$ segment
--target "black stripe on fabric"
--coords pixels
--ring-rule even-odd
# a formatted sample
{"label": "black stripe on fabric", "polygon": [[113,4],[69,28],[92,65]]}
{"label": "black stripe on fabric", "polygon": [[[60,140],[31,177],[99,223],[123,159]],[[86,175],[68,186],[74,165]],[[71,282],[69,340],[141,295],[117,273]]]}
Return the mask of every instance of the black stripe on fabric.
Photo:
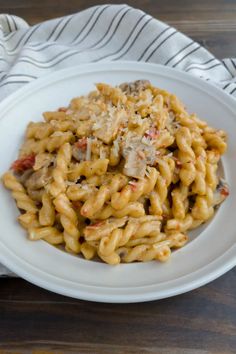
{"label": "black stripe on fabric", "polygon": [[125,42],[122,45],[116,52],[110,53],[106,55],[104,55],[104,56],[92,61],[92,62],[96,62],[106,58],[113,55],[118,54],[125,46],[132,35],[139,24],[145,16],[148,16],[145,14],[143,14],[138,20],[135,25],[132,29],[131,31],[126,38]]}
{"label": "black stripe on fabric", "polygon": [[37,27],[36,25],[36,29],[35,27],[34,31],[32,31],[23,44],[24,46],[27,42],[28,43],[29,40],[36,31],[41,25],[40,23]]}
{"label": "black stripe on fabric", "polygon": [[55,26],[50,34],[46,40],[47,41],[49,41],[50,40],[57,29],[64,20],[64,18],[63,18],[59,20]]}
{"label": "black stripe on fabric", "polygon": [[172,29],[168,26],[169,27],[165,28],[161,33],[160,32],[158,36],[154,38],[150,44],[145,49],[141,55],[137,60],[137,61],[141,61],[141,60],[150,47],[159,39],[161,35],[165,33],[167,30]]}
{"label": "black stripe on fabric", "polygon": [[[77,37],[79,36],[90,22],[93,17],[98,10],[99,8],[99,6],[96,6],[94,9],[93,13],[90,16],[88,20],[80,31],[77,35]],[[57,40],[64,30],[66,26],[67,26],[70,21],[71,20],[75,18],[75,17],[73,14],[68,20],[68,21],[61,30],[57,36],[56,39]],[[65,18],[63,17],[60,22],[60,23],[57,23],[56,28],[55,26],[52,32],[49,36],[47,40],[49,40],[60,24],[62,22]],[[37,50],[34,51],[38,52],[42,50],[51,46],[56,45],[53,43],[50,43]],[[38,45],[39,44],[34,45],[37,47]]]}
{"label": "black stripe on fabric", "polygon": [[13,15],[12,17],[11,15],[11,18],[15,28],[15,32],[18,28],[16,22]]}
{"label": "black stripe on fabric", "polygon": [[[35,52],[39,52],[49,47],[56,46],[58,46],[58,44],[54,43],[49,43],[45,45],[38,49],[28,48],[30,50]],[[58,40],[58,39],[61,35],[71,20],[74,19],[74,15],[72,15],[67,21],[62,28],[55,39],[54,40],[54,41]],[[90,49],[97,45],[98,44],[104,39],[110,28],[108,28],[108,29],[104,36],[97,42],[92,46],[84,50],[89,49]],[[120,9],[114,17],[113,19],[115,19],[115,17],[126,7],[122,7],[124,8]],[[68,44],[65,44],[61,43],[62,46],[66,46]],[[37,46],[38,46],[38,44],[34,45]],[[111,22],[110,27],[112,24]]]}
{"label": "black stripe on fabric", "polygon": [[14,77],[26,77],[36,79],[37,77],[32,75],[22,74],[13,74],[7,75],[6,73],[1,77],[1,81],[2,80],[6,78],[9,79],[7,78]]}
{"label": "black stripe on fabric", "polygon": [[27,35],[28,34],[29,34],[28,36],[25,41],[23,45],[27,43],[27,42],[35,32],[40,26],[42,24],[39,24],[32,28],[31,32],[30,30],[30,33],[27,32],[23,35],[14,48],[9,51],[9,52],[13,53],[11,52],[14,52],[17,48]]}
{"label": "black stripe on fabric", "polygon": [[164,65],[168,65],[170,61],[177,57],[182,51],[183,51],[189,47],[195,42],[191,41],[190,43],[182,48],[170,58],[168,59]]}
{"label": "black stripe on fabric", "polygon": [[230,57],[230,62],[231,62],[235,70],[236,70],[236,65],[232,59]]}
{"label": "black stripe on fabric", "polygon": [[4,42],[9,42],[7,41],[11,40],[11,38],[15,36],[15,35],[19,32],[16,31],[12,32],[8,34],[4,37]]}
{"label": "black stripe on fabric", "polygon": [[230,92],[228,93],[232,94],[236,91],[236,87]]}
{"label": "black stripe on fabric", "polygon": [[0,41],[0,47],[1,47],[7,52],[5,47]]}
{"label": "black stripe on fabric", "polygon": [[11,26],[8,18],[8,15],[5,15],[5,16],[9,30],[9,32],[12,32]]}
{"label": "black stripe on fabric", "polygon": [[96,50],[103,48],[111,41],[118,29],[119,29],[120,25],[125,17],[132,9],[133,8],[128,8],[124,14],[122,15],[115,28],[113,32],[109,38],[108,38],[106,42],[99,47],[96,48]]}
{"label": "black stripe on fabric", "polygon": [[234,77],[234,76],[231,72],[229,68],[228,68],[223,60],[221,61],[227,71],[231,76],[233,79]]}
{"label": "black stripe on fabric", "polygon": [[139,31],[136,35],[134,39],[125,52],[118,57],[113,60],[118,60],[124,56],[132,47],[141,33],[144,29],[150,22],[151,20],[152,22],[153,18],[149,18],[143,25]]}
{"label": "black stripe on fabric", "polygon": [[47,66],[41,65],[35,62],[31,62],[30,60],[25,59],[21,59],[17,62],[24,62],[40,68],[50,68],[54,66],[55,66],[60,63],[64,60],[69,58],[79,53],[75,52],[73,53],[71,53],[66,56],[62,58],[56,62],[52,64]]}
{"label": "black stripe on fabric", "polygon": [[6,74],[7,78],[12,77],[26,77],[35,79],[38,77],[36,76],[25,74],[9,74],[11,75],[7,75]]}
{"label": "black stripe on fabric", "polygon": [[150,59],[159,48],[170,38],[178,32],[175,30],[173,31],[175,32],[173,32],[164,39],[151,53],[148,57],[149,58],[145,59],[145,62],[149,61]]}
{"label": "black stripe on fabric", "polygon": [[127,6],[123,7],[115,14],[110,23],[105,33],[96,43],[91,46],[85,49],[88,50],[86,49],[91,49],[95,47],[100,43],[102,42],[102,41],[106,36],[109,32],[114,22],[120,13],[120,12],[126,8],[126,7]]}
{"label": "black stripe on fabric", "polygon": [[59,40],[58,39],[61,35],[67,26],[73,18],[73,15],[69,17],[65,23],[62,28],[57,35],[54,40],[55,41]]}
{"label": "black stripe on fabric", "polygon": [[190,55],[195,52],[202,47],[199,45],[197,46],[199,47],[197,47],[183,57],[176,63],[171,67],[176,67],[176,66]]}
{"label": "black stripe on fabric", "polygon": [[[39,44],[32,45],[31,44],[31,48],[27,48],[35,52],[39,52],[49,47],[53,46],[57,46],[59,45],[54,43],[50,43],[42,46],[38,49],[33,49],[32,47],[35,47],[39,46]],[[91,49],[99,44],[105,37],[108,32],[109,32],[110,28],[108,28],[108,29],[101,39],[90,47],[83,49],[82,51],[89,49]],[[126,5],[125,7],[124,7],[118,11],[116,15],[118,15],[121,11],[127,7]],[[61,45],[65,46],[66,45],[71,47],[71,45],[61,43]],[[123,14],[122,19],[126,13],[132,9],[128,9],[124,15]],[[71,19],[75,18],[74,17],[74,15],[73,15]],[[112,22],[110,26],[111,28],[112,24]],[[104,45],[106,45],[107,41],[106,43]],[[109,38],[108,41],[109,43]],[[103,47],[103,45],[101,46]]]}
{"label": "black stripe on fabric", "polygon": [[12,81],[6,82],[0,85],[0,87],[2,87],[6,85],[13,84],[18,84],[29,83],[30,81],[23,80],[21,81]]}
{"label": "black stripe on fabric", "polygon": [[227,83],[226,85],[221,88],[224,89],[224,90],[231,85],[231,83]]}
{"label": "black stripe on fabric", "polygon": [[[37,63],[38,64],[46,64],[51,62],[55,59],[62,56],[64,54],[68,52],[68,48],[63,51],[59,53],[58,53],[49,59],[48,59],[45,61],[41,61],[33,57],[27,56],[22,57],[22,60],[27,59],[31,60],[32,61]],[[78,53],[78,51],[74,50],[74,52]],[[18,60],[21,61],[21,59]],[[71,52],[70,54],[72,54]]]}
{"label": "black stripe on fabric", "polygon": [[204,65],[208,64],[213,61],[218,60],[215,58],[211,58],[213,59],[210,59],[205,62],[202,63],[198,63],[194,62],[196,63],[191,63],[190,66],[200,65]]}
{"label": "black stripe on fabric", "polygon": [[65,44],[59,43],[61,44],[57,43],[53,43],[51,42],[49,43],[45,45],[44,45],[38,49],[35,49],[33,48],[39,46],[39,44],[33,45],[32,44],[30,48],[28,48],[26,49],[34,52],[40,52],[47,48],[55,46],[58,47],[59,45],[61,46],[65,46]]}
{"label": "black stripe on fabric", "polygon": [[104,11],[110,7],[110,5],[107,5],[107,7],[106,5],[98,15],[93,24],[87,33],[77,42],[72,42],[75,43],[77,45],[83,42],[88,36],[94,28],[101,16],[104,12]]}
{"label": "black stripe on fabric", "polygon": [[184,71],[189,72],[190,70],[197,69],[203,71],[211,70],[212,69],[216,67],[221,66],[221,63],[218,63],[211,66],[212,67],[204,68],[200,68],[196,66],[194,67],[192,67]]}
{"label": "black stripe on fabric", "polygon": [[72,41],[71,43],[73,43],[80,35],[89,24],[93,17],[99,9],[99,6],[97,6],[92,13],[89,18],[87,22],[86,20],[86,22],[80,31]]}

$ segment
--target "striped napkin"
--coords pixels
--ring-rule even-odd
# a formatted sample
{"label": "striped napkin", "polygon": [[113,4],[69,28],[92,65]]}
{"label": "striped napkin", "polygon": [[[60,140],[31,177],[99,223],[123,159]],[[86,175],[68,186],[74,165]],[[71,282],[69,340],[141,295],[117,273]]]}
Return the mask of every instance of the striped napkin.
{"label": "striped napkin", "polygon": [[[156,19],[140,10],[124,5],[103,5],[93,7],[78,13],[38,24],[31,27],[22,19],[18,17],[4,14],[0,15],[0,100],[24,85],[51,72],[83,63],[123,60],[132,60],[156,63],[169,66],[195,75],[220,87],[228,93],[236,97],[236,58],[230,58],[219,60],[204,48],[172,27]],[[7,269],[0,265],[0,275],[11,275]]]}

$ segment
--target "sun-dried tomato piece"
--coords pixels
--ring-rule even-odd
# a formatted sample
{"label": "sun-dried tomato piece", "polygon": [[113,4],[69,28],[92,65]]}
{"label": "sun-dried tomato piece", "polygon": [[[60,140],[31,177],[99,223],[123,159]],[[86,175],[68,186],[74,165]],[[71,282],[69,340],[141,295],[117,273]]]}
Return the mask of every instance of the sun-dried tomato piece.
{"label": "sun-dried tomato piece", "polygon": [[18,159],[12,163],[11,168],[12,170],[13,168],[14,172],[21,173],[28,169],[32,168],[35,162],[35,155],[33,154],[31,154],[22,158]]}
{"label": "sun-dried tomato piece", "polygon": [[94,229],[99,227],[105,224],[105,221],[99,221],[91,225],[86,226],[86,229]]}
{"label": "sun-dried tomato piece", "polygon": [[75,144],[76,147],[83,151],[85,151],[87,147],[87,138],[84,137],[84,138],[79,139]]}
{"label": "sun-dried tomato piece", "polygon": [[72,201],[72,204],[75,209],[80,209],[82,207],[82,203],[79,201]]}
{"label": "sun-dried tomato piece", "polygon": [[150,129],[146,131],[144,135],[146,137],[150,137],[148,138],[154,139],[158,138],[160,134],[158,130],[154,127],[151,127]]}
{"label": "sun-dried tomato piece", "polygon": [[58,112],[66,112],[67,110],[67,108],[65,107],[60,107],[58,110]]}
{"label": "sun-dried tomato piece", "polygon": [[229,195],[229,191],[228,188],[224,187],[222,189],[221,187],[220,194],[226,197]]}

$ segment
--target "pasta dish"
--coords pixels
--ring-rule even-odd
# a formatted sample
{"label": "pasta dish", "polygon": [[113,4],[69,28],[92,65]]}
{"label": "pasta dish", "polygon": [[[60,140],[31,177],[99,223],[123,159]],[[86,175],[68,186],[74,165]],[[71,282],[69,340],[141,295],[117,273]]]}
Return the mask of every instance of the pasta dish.
{"label": "pasta dish", "polygon": [[55,111],[43,112],[43,121],[29,123],[26,130],[25,139],[20,149],[18,158],[2,178],[5,187],[10,190],[20,212],[18,220],[27,231],[29,240],[44,240],[50,244],[62,247],[67,251],[74,254],[80,254],[87,260],[98,258],[109,264],[125,263],[156,260],[163,262],[170,258],[172,250],[184,246],[188,240],[187,232],[199,226],[212,218],[217,207],[229,194],[227,184],[219,177],[218,168],[221,155],[225,153],[227,146],[226,132],[213,128],[194,114],[189,114],[183,104],[175,95],[153,86],[149,81],[140,80],[130,83],[125,83],[115,87],[102,83],[96,84],[96,89],[87,95],[72,99],[68,107],[62,107]]}

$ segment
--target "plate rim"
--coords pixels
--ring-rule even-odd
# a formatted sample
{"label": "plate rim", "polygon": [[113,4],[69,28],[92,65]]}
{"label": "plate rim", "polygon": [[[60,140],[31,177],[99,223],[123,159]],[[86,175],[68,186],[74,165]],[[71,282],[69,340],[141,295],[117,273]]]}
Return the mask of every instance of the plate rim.
{"label": "plate rim", "polygon": [[[112,294],[106,295],[94,294],[90,292],[80,291],[76,290],[76,294],[71,290],[63,289],[54,283],[51,287],[51,283],[39,277],[32,276],[31,272],[24,269],[24,264],[21,269],[16,267],[17,261],[11,263],[10,259],[18,258],[18,256],[5,246],[0,239],[1,244],[6,251],[0,250],[0,261],[11,270],[25,279],[38,286],[57,293],[79,299],[100,302],[122,303],[141,302],[156,300],[173,296],[187,292],[197,288],[214,280],[236,266],[236,244],[233,245],[219,257],[198,270],[187,275],[188,276],[201,271],[205,268],[214,263],[220,263],[222,258],[226,258],[222,265],[219,264],[218,267],[206,275],[189,282],[185,286],[181,285],[175,286],[169,292],[162,290],[166,294],[151,292],[135,296],[133,294],[117,295]],[[5,109],[12,109],[8,106],[16,99],[24,99],[25,95],[30,91],[40,90],[44,87],[70,77],[76,73],[77,76],[84,73],[114,70],[126,71],[130,69],[134,70],[140,70],[144,71],[149,67],[149,73],[158,68],[163,70],[163,73],[173,73],[182,77],[174,78],[188,83],[190,77],[194,78],[192,85],[196,87],[195,83],[200,85],[205,89],[210,88],[213,92],[208,93],[216,98],[215,94],[220,93],[220,97],[216,97],[220,102],[223,94],[224,102],[232,112],[232,104],[236,109],[236,100],[225,92],[212,84],[188,73],[159,64],[130,61],[116,61],[114,62],[88,63],[74,66],[56,71],[37,79],[33,81],[14,92],[0,102],[0,109],[3,115]],[[30,268],[34,267],[24,260],[19,261],[25,263]],[[227,259],[226,255],[229,253],[234,253]],[[46,274],[41,269],[36,271]],[[187,276],[183,276],[177,279],[185,278]],[[53,278],[58,278],[51,275],[49,276]],[[65,281],[63,278],[61,281]]]}

